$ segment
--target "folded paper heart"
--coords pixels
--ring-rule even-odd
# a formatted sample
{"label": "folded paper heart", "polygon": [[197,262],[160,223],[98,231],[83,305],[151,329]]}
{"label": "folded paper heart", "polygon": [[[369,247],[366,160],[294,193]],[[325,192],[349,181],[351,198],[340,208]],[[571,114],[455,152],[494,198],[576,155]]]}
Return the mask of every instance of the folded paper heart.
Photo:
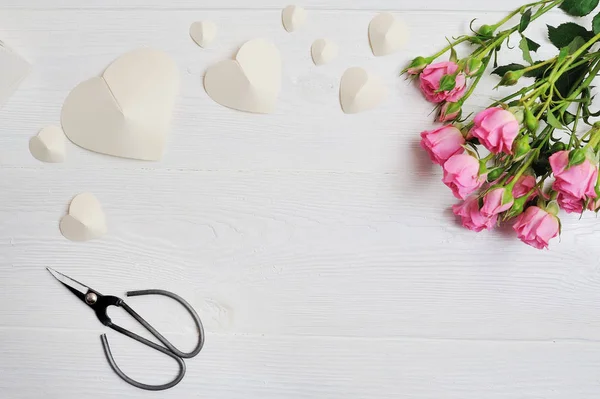
{"label": "folded paper heart", "polygon": [[374,56],[383,56],[391,54],[399,50],[402,46],[406,44],[408,36],[408,31],[404,24],[396,19],[391,13],[381,13],[372,19],[369,25],[369,39]]}
{"label": "folded paper heart", "polygon": [[31,138],[29,144],[29,148],[32,155],[37,159],[43,162],[54,163],[59,163],[64,161],[65,157],[65,137],[63,131],[59,128],[52,125],[41,130],[38,135]]}
{"label": "folded paper heart", "polygon": [[193,23],[190,27],[190,37],[201,47],[205,48],[209,46],[216,37],[217,33],[217,27],[215,23],[211,21],[198,21]]}
{"label": "folded paper heart", "polygon": [[329,40],[325,39],[318,39],[312,44],[311,51],[312,58],[315,65],[323,65],[328,63],[336,57],[338,53],[338,49],[337,45],[333,42]]}
{"label": "folded paper heart", "polygon": [[304,8],[298,6],[292,5],[288,5],[282,12],[282,22],[284,27],[288,32],[292,32],[298,29],[303,26],[306,20],[306,12]]}
{"label": "folded paper heart", "polygon": [[68,214],[63,217],[60,222],[60,229],[63,236],[68,239],[74,241],[86,241],[98,238],[104,235],[107,230],[105,215],[99,202],[96,197],[89,193],[83,193],[75,196],[69,207]]}
{"label": "folded paper heart", "polygon": [[138,49],[121,56],[108,67],[101,77],[95,77],[80,84],[69,94],[63,105],[61,117],[62,126],[67,137],[78,146],[100,153],[121,157],[143,160],[159,160],[162,156],[175,102],[179,87],[179,77],[178,68],[171,58],[162,52],[150,49]]}
{"label": "folded paper heart", "polygon": [[362,68],[355,67],[347,69],[342,78],[340,84],[340,99],[342,108],[345,113],[350,114],[357,113],[375,108],[384,100],[387,95],[387,89],[380,79],[370,74]]}
{"label": "folded paper heart", "polygon": [[278,49],[272,44],[262,39],[254,39],[244,44],[238,52],[234,60],[228,60],[220,62],[210,67],[207,71],[204,78],[204,86],[207,93],[214,101],[224,106],[234,109],[248,112],[266,114],[274,111],[277,99],[281,86],[281,59]]}

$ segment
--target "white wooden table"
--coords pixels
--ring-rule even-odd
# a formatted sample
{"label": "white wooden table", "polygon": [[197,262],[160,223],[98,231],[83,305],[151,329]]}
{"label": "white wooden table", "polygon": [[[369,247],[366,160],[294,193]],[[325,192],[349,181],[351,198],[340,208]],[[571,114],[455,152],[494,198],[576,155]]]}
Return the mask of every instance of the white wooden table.
{"label": "white wooden table", "polygon": [[[397,74],[410,57],[429,54],[444,44],[444,36],[465,32],[472,17],[491,23],[521,1],[445,0],[304,0],[310,16],[304,29],[289,35],[281,26],[280,16],[285,0],[0,0],[0,37],[34,63],[33,72],[0,113],[0,399],[139,398],[412,398],[457,399],[535,398],[594,399],[600,395],[600,224],[594,216],[565,218],[563,239],[544,253],[518,243],[509,230],[477,235],[459,228],[448,209],[455,201],[417,145],[418,132],[431,125],[430,108]],[[120,54],[146,44],[169,52],[180,65],[183,85],[164,161],[153,164],[98,155],[69,144],[67,162],[56,165],[42,164],[28,154],[28,139],[46,125],[58,123],[62,101],[75,84],[98,74]],[[106,363],[98,336],[107,329],[44,270],[49,265],[107,294],[123,295],[129,289],[164,288],[181,294],[200,312],[208,335],[204,351],[187,363],[189,373],[178,387],[158,394],[137,390],[120,381]],[[208,65],[231,56],[243,41],[264,36],[280,47],[284,61],[283,89],[276,114],[264,116],[239,113],[214,104],[202,89],[202,76]],[[383,77],[391,88],[391,99],[372,112],[351,116],[342,114],[337,98],[339,77],[349,66],[363,66]],[[61,237],[57,225],[73,195],[91,190],[103,203],[109,222],[109,234],[100,240],[78,245]],[[170,360],[108,330],[115,357],[126,372],[151,384],[169,380],[177,366]],[[413,40],[405,52],[383,58],[372,57],[366,33],[369,20],[380,10],[391,10],[409,24]],[[127,302],[183,348],[193,345],[193,326],[186,313],[163,298],[131,299]],[[212,49],[202,50],[187,37],[190,23],[201,19],[213,19],[221,29]],[[310,43],[325,36],[340,45],[340,57],[330,65],[315,68],[310,59]],[[123,312],[110,313],[117,322],[136,329]],[[481,92],[470,103],[484,106],[489,95]],[[544,22],[555,23],[564,17],[553,13]],[[543,37],[543,23],[535,34]]]}

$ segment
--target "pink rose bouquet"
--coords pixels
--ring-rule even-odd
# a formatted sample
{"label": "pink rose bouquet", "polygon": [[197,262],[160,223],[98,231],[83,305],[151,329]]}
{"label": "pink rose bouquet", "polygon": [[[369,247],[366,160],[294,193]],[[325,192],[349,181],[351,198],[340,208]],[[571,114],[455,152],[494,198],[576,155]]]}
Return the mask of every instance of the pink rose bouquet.
{"label": "pink rose bouquet", "polygon": [[[454,38],[447,47],[430,57],[416,57],[403,72],[416,80],[425,99],[437,106],[436,121],[444,125],[421,133],[421,145],[433,162],[441,166],[443,173],[443,182],[461,202],[451,208],[464,227],[475,232],[492,229],[500,223],[511,223],[518,238],[526,244],[538,249],[547,249],[550,241],[560,234],[559,211],[577,214],[600,211],[600,123],[594,123],[590,118],[600,116],[591,111],[593,100],[591,89],[593,81],[600,73],[600,53],[594,45],[600,41],[600,13],[594,19],[592,26],[579,25],[572,21],[556,26],[548,26],[549,42],[556,47],[556,55],[550,59],[534,60],[535,54],[540,45],[526,36],[528,28],[543,15],[557,8],[576,18],[591,14],[599,4],[597,0],[535,0],[515,10],[496,24],[482,26],[468,34]],[[496,85],[508,87],[518,85],[518,90],[481,108],[476,112],[463,118],[464,107],[488,71],[500,77]],[[503,48],[510,49],[509,40],[519,39],[518,50],[524,62],[497,66]],[[456,46],[469,44],[472,50],[465,58],[459,58]],[[445,54],[449,54],[448,60],[439,60]],[[517,17],[518,23],[509,25]]]}

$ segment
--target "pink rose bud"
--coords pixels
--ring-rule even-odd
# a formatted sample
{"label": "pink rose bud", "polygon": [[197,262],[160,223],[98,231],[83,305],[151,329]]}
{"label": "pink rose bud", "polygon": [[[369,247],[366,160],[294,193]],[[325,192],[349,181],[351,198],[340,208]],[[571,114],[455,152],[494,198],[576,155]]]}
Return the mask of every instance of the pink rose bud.
{"label": "pink rose bud", "polygon": [[462,203],[453,206],[452,208],[455,215],[460,217],[463,226],[468,229],[477,232],[484,230],[489,230],[493,229],[497,222],[497,216],[490,217],[486,217],[481,214],[479,206],[479,199],[475,196],[471,196]]}
{"label": "pink rose bud", "polygon": [[[516,182],[512,191],[514,198],[519,198],[523,197],[527,195],[535,188],[536,184],[536,178],[531,175],[523,175]],[[531,199],[537,195],[532,192],[530,199]]]}
{"label": "pink rose bud", "polygon": [[457,72],[459,68],[457,64],[453,62],[442,62],[427,66],[420,75],[420,88],[427,100],[434,103],[440,103],[444,101],[453,102],[458,102],[463,96],[466,90],[466,78],[464,74],[460,73],[456,76],[456,85],[452,90],[439,92],[440,87],[440,83],[443,77],[449,75],[453,75]]}
{"label": "pink rose bud", "polygon": [[457,119],[461,113],[462,107],[460,103],[446,102],[442,107],[438,116],[438,122],[442,122],[441,123],[453,121]]}
{"label": "pink rose bud", "polygon": [[580,198],[575,197],[565,193],[558,193],[557,201],[561,209],[568,213],[582,214],[584,210],[584,200]]}
{"label": "pink rose bud", "polygon": [[593,200],[589,202],[588,206],[588,210],[598,213],[600,210],[600,200]]}
{"label": "pink rose bud", "polygon": [[455,197],[459,199],[464,199],[482,186],[486,179],[486,175],[479,175],[480,165],[478,160],[472,156],[467,154],[457,154],[448,159],[443,165],[444,173],[443,181],[452,191]]}
{"label": "pink rose bud", "polygon": [[487,193],[484,198],[484,204],[481,210],[481,214],[485,217],[491,218],[500,214],[508,210],[512,207],[514,203],[514,199],[511,193],[505,188],[500,188],[494,189]]}
{"label": "pink rose bud", "polygon": [[503,152],[507,154],[512,154],[512,150],[513,144],[519,132],[519,124],[516,118],[512,113],[501,108],[488,108],[477,115],[474,120],[474,126],[471,131],[471,135],[476,138],[491,152],[496,154]]}
{"label": "pink rose bud", "polygon": [[483,65],[483,61],[478,58],[469,58],[466,63],[465,69],[465,73],[469,76],[472,77],[478,75],[482,70]]}
{"label": "pink rose bud", "polygon": [[550,240],[558,236],[560,229],[560,224],[557,217],[538,207],[533,206],[528,208],[525,212],[518,217],[516,222],[513,227],[517,233],[519,238],[526,244],[538,249],[543,249],[548,248]]}
{"label": "pink rose bud", "polygon": [[554,190],[562,194],[580,199],[591,198],[597,198],[595,187],[598,181],[598,165],[592,163],[589,159],[585,159],[581,164],[569,166],[569,151],[562,151],[552,155],[549,160],[555,179],[553,186]]}
{"label": "pink rose bud", "polygon": [[437,164],[442,165],[452,156],[464,152],[463,144],[465,144],[465,140],[460,130],[451,125],[447,125],[432,131],[425,131],[421,133],[421,147],[427,151],[432,161]]}
{"label": "pink rose bud", "polygon": [[421,57],[416,57],[411,63],[407,69],[407,73],[411,75],[418,75],[426,68],[429,63],[426,58],[419,56]]}

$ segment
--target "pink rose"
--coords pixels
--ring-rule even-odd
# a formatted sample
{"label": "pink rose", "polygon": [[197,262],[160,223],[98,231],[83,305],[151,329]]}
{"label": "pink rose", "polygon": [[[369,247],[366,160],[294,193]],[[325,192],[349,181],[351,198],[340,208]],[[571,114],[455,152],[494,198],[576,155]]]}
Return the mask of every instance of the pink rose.
{"label": "pink rose", "polygon": [[557,217],[536,206],[528,207],[525,212],[518,217],[513,227],[517,233],[519,238],[526,244],[538,249],[543,249],[547,248],[550,240],[558,236],[560,228],[559,221]]}
{"label": "pink rose", "polygon": [[595,189],[598,179],[598,166],[593,164],[587,159],[581,164],[568,167],[569,159],[569,151],[562,151],[554,154],[550,157],[550,164],[556,180],[553,185],[553,189],[563,194],[580,199],[591,198],[596,198],[597,196]]}
{"label": "pink rose", "polygon": [[[520,198],[525,196],[531,192],[535,188],[536,184],[536,178],[531,175],[522,175],[516,182],[512,192],[514,198]],[[530,200],[536,196],[536,193],[531,193]]]}
{"label": "pink rose", "polygon": [[454,214],[460,217],[463,226],[468,229],[477,232],[479,232],[486,229],[489,230],[493,229],[497,222],[497,216],[489,217],[484,217],[480,211],[478,198],[476,196],[472,196],[460,204],[455,205],[452,207]]}
{"label": "pink rose", "polygon": [[481,210],[481,214],[486,217],[490,218],[498,215],[508,210],[512,207],[514,203],[514,199],[511,194],[506,196],[507,191],[506,188],[498,188],[490,191],[485,195],[484,200],[484,204]]}
{"label": "pink rose", "polygon": [[449,91],[437,92],[440,87],[440,82],[443,77],[447,75],[454,75],[459,68],[457,64],[452,62],[441,62],[427,66],[420,75],[420,88],[427,100],[434,103],[440,103],[444,101],[457,102],[464,94],[466,90],[466,78],[463,73],[459,73],[456,77],[456,84],[454,89]]}
{"label": "pink rose", "polygon": [[519,123],[516,118],[512,113],[501,108],[488,108],[477,115],[474,120],[474,126],[471,131],[471,135],[479,140],[490,152],[495,153],[503,152],[507,154],[512,154],[512,150],[513,144],[519,132]]}
{"label": "pink rose", "polygon": [[461,112],[461,106],[459,103],[445,102],[441,109],[438,116],[437,121],[442,123],[449,122],[453,121],[457,119]]}
{"label": "pink rose", "polygon": [[584,209],[584,200],[580,198],[575,197],[565,193],[558,193],[557,201],[561,209],[568,213],[575,213],[579,214],[583,213]]}
{"label": "pink rose", "polygon": [[448,159],[454,155],[464,152],[464,148],[462,147],[465,143],[465,140],[460,130],[450,124],[431,131],[425,131],[421,133],[421,147],[427,151],[432,161],[437,164],[443,165]]}
{"label": "pink rose", "polygon": [[482,186],[486,179],[486,175],[479,175],[480,164],[478,160],[470,155],[466,154],[458,154],[449,158],[443,165],[444,173],[443,181],[452,191],[455,196],[459,199],[464,199]]}

